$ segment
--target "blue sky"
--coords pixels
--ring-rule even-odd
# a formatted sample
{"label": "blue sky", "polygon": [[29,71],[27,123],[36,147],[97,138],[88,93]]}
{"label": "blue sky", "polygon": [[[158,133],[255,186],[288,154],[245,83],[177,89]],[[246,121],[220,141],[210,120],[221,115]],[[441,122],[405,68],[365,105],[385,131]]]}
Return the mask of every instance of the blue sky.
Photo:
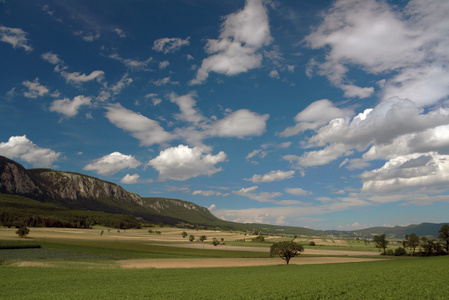
{"label": "blue sky", "polygon": [[0,110],[0,154],[17,161],[27,168],[43,167],[82,173],[116,183],[142,196],[177,198],[208,207],[213,214],[226,220],[309,227],[316,229],[357,229],[374,226],[387,226],[447,221],[449,169],[449,4],[446,0],[386,1],[267,1],[259,0],[237,1],[41,1],[1,0],[0,5],[0,55],[1,59]]}

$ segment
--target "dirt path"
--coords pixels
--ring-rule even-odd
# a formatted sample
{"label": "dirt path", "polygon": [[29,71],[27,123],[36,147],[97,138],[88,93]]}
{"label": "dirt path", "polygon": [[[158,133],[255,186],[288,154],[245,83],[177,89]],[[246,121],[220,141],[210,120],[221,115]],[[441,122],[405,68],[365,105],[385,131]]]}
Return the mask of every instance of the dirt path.
{"label": "dirt path", "polygon": [[[219,258],[197,259],[146,259],[124,260],[119,261],[119,265],[123,268],[128,269],[161,268],[199,268],[222,267],[237,267],[256,266],[279,265],[286,264],[278,257],[276,258]],[[346,257],[299,257],[291,259],[290,263],[295,265],[318,264],[341,263],[373,261],[377,259]]]}
{"label": "dirt path", "polygon": [[[167,246],[185,248],[203,249],[222,250],[243,251],[260,252],[269,252],[271,248],[267,247],[260,247],[242,246],[222,245],[214,246],[208,243],[191,243],[189,244],[152,244],[154,245]],[[304,254],[327,255],[357,256],[375,256],[380,253],[372,251],[363,251],[331,250],[309,249],[305,249]]]}

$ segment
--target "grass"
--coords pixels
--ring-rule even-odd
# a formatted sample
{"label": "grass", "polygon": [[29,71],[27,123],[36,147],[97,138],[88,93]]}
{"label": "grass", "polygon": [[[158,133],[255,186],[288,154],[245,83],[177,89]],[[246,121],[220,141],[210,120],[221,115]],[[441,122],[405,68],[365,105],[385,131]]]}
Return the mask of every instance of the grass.
{"label": "grass", "polygon": [[0,283],[1,297],[5,299],[77,299],[82,298],[93,299],[258,299],[447,299],[447,269],[449,265],[449,256],[428,258],[410,258],[387,261],[322,265],[303,265],[225,268],[183,269],[155,269],[125,270],[115,269],[105,270],[99,269],[41,268],[16,268],[8,266],[0,266]]}
{"label": "grass", "polygon": [[[141,258],[260,258],[268,257],[268,253],[261,252],[217,250],[182,248],[141,243],[134,243],[119,241],[115,242],[109,241],[69,240],[53,240],[49,242],[41,243],[42,249],[30,249],[17,251],[9,250],[0,250],[0,259],[17,260],[42,259],[50,259],[54,258],[59,259],[75,260],[80,259],[118,259]],[[2,243],[10,244],[14,242],[9,241]]]}

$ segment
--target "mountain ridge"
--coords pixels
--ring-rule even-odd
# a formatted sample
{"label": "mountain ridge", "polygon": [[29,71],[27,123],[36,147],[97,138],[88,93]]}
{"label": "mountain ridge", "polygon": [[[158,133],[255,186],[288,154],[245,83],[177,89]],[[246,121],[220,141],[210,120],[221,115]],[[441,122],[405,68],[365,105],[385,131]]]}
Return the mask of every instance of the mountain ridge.
{"label": "mountain ridge", "polygon": [[206,207],[202,207],[194,203],[178,199],[155,197],[142,197],[137,194],[129,192],[117,184],[86,175],[72,172],[60,171],[49,169],[26,169],[18,163],[0,155],[0,194],[18,195],[43,202],[55,203],[71,209],[129,215],[154,224],[162,223],[172,225],[198,226],[236,230],[297,235],[320,236],[335,235],[349,237],[363,237],[368,238],[374,235],[385,233],[390,236],[401,237],[411,233],[429,236],[437,236],[438,229],[444,224],[424,223],[417,225],[386,227],[375,227],[352,231],[322,230],[317,230],[301,227],[251,223],[238,223],[222,220],[214,216]]}

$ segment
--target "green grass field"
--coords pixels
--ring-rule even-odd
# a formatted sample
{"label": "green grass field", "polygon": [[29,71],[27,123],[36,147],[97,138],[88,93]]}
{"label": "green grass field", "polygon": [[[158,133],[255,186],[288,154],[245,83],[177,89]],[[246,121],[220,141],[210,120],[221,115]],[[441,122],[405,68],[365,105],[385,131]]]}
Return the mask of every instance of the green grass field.
{"label": "green grass field", "polygon": [[431,258],[410,258],[387,261],[320,265],[219,268],[175,269],[106,270],[98,269],[18,267],[0,266],[0,298],[5,299],[447,299],[447,270],[449,266],[449,257],[435,257]]}
{"label": "green grass field", "polygon": [[[0,299],[213,299],[441,299],[448,299],[447,272],[449,268],[449,256],[427,258],[405,257],[390,257],[386,260],[367,262],[284,266],[281,259],[277,266],[156,269],[123,269],[119,261],[130,259],[180,259],[191,258],[207,260],[217,258],[265,258],[269,260],[267,252],[225,250],[172,247],[173,243],[185,243],[180,233],[183,229],[161,228],[163,235],[149,235],[146,229],[121,231],[99,228],[88,230],[42,228],[31,231],[31,238],[20,239],[15,236],[14,230],[0,229],[0,246],[21,246],[40,245],[42,248],[0,250]],[[207,234],[210,241],[214,236],[229,239],[229,243],[241,246],[268,247],[270,243],[232,242],[241,235],[211,231],[194,231],[195,235]],[[340,242],[338,246],[322,245],[309,248],[361,250],[373,248],[355,243]],[[31,262],[28,266],[17,267],[24,261]],[[99,234],[104,229],[105,233]]]}

